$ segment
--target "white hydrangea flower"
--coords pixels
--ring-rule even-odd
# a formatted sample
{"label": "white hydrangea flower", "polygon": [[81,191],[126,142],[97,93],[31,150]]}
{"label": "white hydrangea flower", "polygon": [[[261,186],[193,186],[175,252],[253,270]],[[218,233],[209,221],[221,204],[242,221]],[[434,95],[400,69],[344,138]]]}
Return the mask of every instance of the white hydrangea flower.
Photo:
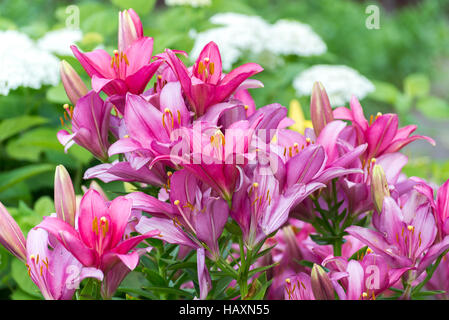
{"label": "white hydrangea flower", "polygon": [[345,65],[315,65],[299,74],[293,81],[293,86],[299,96],[306,96],[311,95],[312,89],[314,82],[319,81],[322,83],[329,97],[330,102],[333,107],[340,106],[350,101],[353,94],[359,99],[363,99],[366,95],[375,90],[375,88],[372,82],[355,70]]}
{"label": "white hydrangea flower", "polygon": [[59,60],[49,52],[42,50],[26,35],[17,31],[10,30],[6,31],[0,31],[0,41],[3,45],[0,46],[0,95],[8,95],[9,91],[22,87],[26,87],[38,89],[43,85],[57,85],[59,81]]}
{"label": "white hydrangea flower", "polygon": [[195,8],[198,7],[210,6],[211,4],[211,0],[165,0],[165,4],[168,6],[174,6],[187,5]]}
{"label": "white hydrangea flower", "polygon": [[324,54],[327,50],[327,46],[323,41],[313,30],[309,25],[290,20],[279,20],[271,27],[270,46],[272,51],[277,54],[282,55],[289,55],[308,56]]}
{"label": "white hydrangea flower", "polygon": [[40,49],[60,55],[72,55],[72,50],[71,52],[70,46],[76,42],[81,40],[83,36],[81,30],[77,29],[57,29],[59,30],[54,30],[47,33],[42,38],[38,40],[37,44]]}
{"label": "white hydrangea flower", "polygon": [[203,32],[191,34],[192,38],[196,40],[190,56],[193,60],[198,57],[202,49],[208,42],[212,41],[216,42],[222,55],[223,68],[228,71],[232,66],[244,52],[249,52],[253,54],[258,54],[264,51],[270,52],[276,55],[285,55],[292,54],[300,56],[320,55],[326,52],[327,48],[325,44],[317,34],[313,32],[310,26],[295,21],[281,20],[272,25],[268,23],[262,18],[258,16],[249,16],[230,12],[216,14],[210,18],[210,22],[222,26],[210,29]]}

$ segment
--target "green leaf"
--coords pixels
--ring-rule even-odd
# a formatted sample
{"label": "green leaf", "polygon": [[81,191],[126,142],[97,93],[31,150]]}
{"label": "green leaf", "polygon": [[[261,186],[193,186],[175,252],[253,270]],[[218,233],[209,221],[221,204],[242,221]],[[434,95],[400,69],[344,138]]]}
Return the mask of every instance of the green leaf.
{"label": "green leaf", "polygon": [[413,99],[409,95],[403,94],[399,94],[397,97],[396,102],[394,106],[398,113],[403,114],[408,113],[411,108]]}
{"label": "green leaf", "polygon": [[116,33],[118,26],[118,15],[117,11],[113,8],[106,8],[100,11],[96,11],[88,17],[81,20],[81,28],[85,33],[90,32],[95,32],[99,33],[103,35],[112,35]]}
{"label": "green leaf", "polygon": [[422,291],[415,294],[412,296],[415,298],[419,297],[432,296],[439,294],[443,294],[446,292],[443,290],[435,290],[433,291]]}
{"label": "green leaf", "polygon": [[277,262],[270,265],[256,268],[255,268],[251,270],[250,271],[248,274],[249,277],[251,277],[256,274],[260,272],[263,272],[272,268],[279,265],[279,262]]}
{"label": "green leaf", "polygon": [[55,209],[53,200],[48,196],[43,196],[37,200],[34,206],[34,212],[41,216],[48,215],[56,211],[55,210]]}
{"label": "green leaf", "polygon": [[365,255],[368,248],[368,246],[364,246],[353,254],[349,259],[350,260],[361,260]]}
{"label": "green leaf", "polygon": [[158,300],[159,298],[151,292],[142,290],[141,289],[137,289],[125,287],[121,287],[117,289],[117,292],[128,293],[130,294],[139,295],[147,299],[154,300]]}
{"label": "green leaf", "polygon": [[153,291],[159,293],[161,292],[164,293],[177,295],[190,298],[194,298],[194,294],[191,293],[184,290],[168,287],[162,287],[153,286],[149,287],[145,287],[144,289],[149,291]]}
{"label": "green leaf", "polygon": [[41,300],[35,296],[24,291],[19,288],[19,289],[14,290],[10,297],[11,300]]}
{"label": "green leaf", "polygon": [[228,276],[224,276],[220,275],[223,276],[216,281],[215,280],[212,287],[212,291],[211,293],[213,298],[211,299],[223,299],[225,290],[229,287],[229,285],[233,279],[233,278]]}
{"label": "green leaf", "polygon": [[62,83],[61,83],[56,86],[52,87],[47,90],[46,95],[47,100],[53,103],[60,104],[70,103],[65,90]]}
{"label": "green leaf", "polygon": [[32,161],[39,161],[41,153],[46,150],[54,150],[63,153],[64,151],[56,136],[56,130],[52,128],[38,128],[27,132],[18,138],[10,141],[6,146],[6,150],[9,156],[14,159]]}
{"label": "green leaf", "polygon": [[383,102],[390,104],[395,104],[398,96],[400,95],[400,91],[393,85],[389,83],[385,82],[377,81],[372,81],[375,86],[375,91],[369,94],[369,97],[375,100]]}
{"label": "green leaf", "polygon": [[12,277],[19,287],[22,290],[33,298],[38,299],[42,297],[38,288],[33,282],[29,276],[28,277],[28,272],[26,267],[24,263],[17,259],[13,259],[11,266],[11,273]]}
{"label": "green leaf", "polygon": [[8,171],[9,172],[0,173],[0,192],[1,192],[14,185],[31,177],[47,171],[52,171],[55,169],[54,165],[46,164],[38,164],[34,165],[30,165]]}
{"label": "green leaf", "polygon": [[167,285],[167,284],[164,278],[158,273],[153,270],[149,269],[145,269],[144,272],[146,273],[147,279],[152,284],[156,286],[160,286],[162,287]]}
{"label": "green leaf", "polygon": [[47,119],[37,116],[22,116],[18,117],[7,119],[0,122],[0,142],[6,140],[6,139],[15,135],[34,126],[40,125],[48,122]]}
{"label": "green leaf", "polygon": [[111,0],[112,3],[117,6],[121,9],[127,9],[131,8],[135,10],[139,15],[145,15],[149,13],[154,7],[156,0]]}
{"label": "green leaf", "polygon": [[98,279],[88,278],[86,282],[88,282],[86,284],[81,291],[79,295],[79,300],[95,300],[98,298],[99,288],[99,283]]}
{"label": "green leaf", "polygon": [[405,78],[404,83],[404,92],[411,97],[423,97],[429,94],[430,88],[430,82],[427,76],[423,74],[412,74]]}
{"label": "green leaf", "polygon": [[225,226],[225,229],[232,234],[241,237],[242,235],[242,233],[241,229],[236,222],[232,220],[232,221],[227,222]]}
{"label": "green leaf", "polygon": [[416,106],[418,110],[426,116],[430,118],[442,120],[449,118],[449,104],[445,101],[436,97],[431,96],[425,97],[419,99]]}

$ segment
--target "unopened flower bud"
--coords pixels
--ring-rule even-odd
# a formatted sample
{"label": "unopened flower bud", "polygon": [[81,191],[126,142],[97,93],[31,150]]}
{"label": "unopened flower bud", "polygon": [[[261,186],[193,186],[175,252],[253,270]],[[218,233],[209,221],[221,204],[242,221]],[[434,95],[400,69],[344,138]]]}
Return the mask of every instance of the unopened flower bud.
{"label": "unopened flower bud", "polygon": [[60,67],[60,73],[62,82],[67,95],[74,106],[80,98],[87,94],[88,90],[84,83],[81,79],[77,73],[69,63],[62,59]]}
{"label": "unopened flower bud", "polygon": [[135,41],[143,37],[143,28],[140,19],[137,14],[133,9],[129,9],[119,13],[118,43],[119,51],[123,52]]}
{"label": "unopened flower bud", "polygon": [[311,119],[316,136],[318,136],[325,126],[330,122],[334,120],[333,113],[328,96],[323,86],[320,82],[315,82],[313,86],[311,98],[310,110],[311,114]]}
{"label": "unopened flower bud", "polygon": [[24,236],[20,228],[16,222],[12,217],[4,206],[0,202],[0,243],[9,251],[18,258],[25,262],[26,260],[26,241]]}
{"label": "unopened flower bud", "polygon": [[374,204],[376,211],[380,213],[382,211],[383,203],[385,197],[389,197],[390,195],[389,189],[384,170],[380,165],[374,165],[372,170],[371,183],[371,192],[372,200]]}
{"label": "unopened flower bud", "polygon": [[75,227],[76,201],[75,194],[71,178],[64,166],[58,165],[55,172],[54,189],[54,201],[57,217]]}
{"label": "unopened flower bud", "polygon": [[335,297],[333,285],[326,272],[320,265],[314,264],[312,269],[311,276],[311,283],[312,289],[315,299],[320,300],[334,300]]}

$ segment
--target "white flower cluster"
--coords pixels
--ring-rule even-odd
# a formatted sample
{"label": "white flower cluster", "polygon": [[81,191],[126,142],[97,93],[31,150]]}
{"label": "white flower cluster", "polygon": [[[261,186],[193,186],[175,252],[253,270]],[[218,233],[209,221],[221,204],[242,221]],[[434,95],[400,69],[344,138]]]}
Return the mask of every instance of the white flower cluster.
{"label": "white flower cluster", "polygon": [[215,41],[219,47],[222,55],[223,68],[228,71],[232,66],[244,52],[249,52],[254,54],[258,54],[264,51],[271,52],[276,55],[294,55],[303,56],[320,55],[326,52],[327,48],[325,43],[322,40],[312,29],[309,25],[303,24],[296,21],[280,20],[273,24],[269,24],[262,18],[258,16],[250,16],[234,13],[220,13],[211,17],[210,22],[217,25],[221,25],[221,27],[213,28],[200,33],[192,32],[191,36],[195,39],[195,43],[191,53],[191,58],[196,59],[204,46],[210,41]]}
{"label": "white flower cluster", "polygon": [[76,42],[81,40],[83,36],[81,30],[77,29],[57,29],[59,30],[54,30],[47,33],[42,38],[38,40],[37,44],[40,49],[60,55],[72,55],[72,50],[71,52],[70,46]]}
{"label": "white flower cluster", "polygon": [[26,87],[38,89],[43,85],[57,85],[59,81],[59,61],[55,56],[48,52],[39,48],[34,41],[24,34],[17,31],[9,30],[7,31],[0,31],[0,66],[0,95],[8,95],[9,91],[22,87]]}
{"label": "white flower cluster", "polygon": [[322,83],[329,97],[330,102],[333,107],[340,106],[350,101],[353,94],[359,99],[363,99],[366,95],[375,90],[374,85],[365,77],[350,67],[343,65],[316,65],[307,69],[301,73],[294,79],[293,86],[299,96],[304,96],[311,95],[312,89],[314,82],[319,81]]}
{"label": "white flower cluster", "polygon": [[211,0],[165,0],[165,4],[168,6],[176,6],[187,5],[195,8],[198,7],[202,7],[211,5]]}

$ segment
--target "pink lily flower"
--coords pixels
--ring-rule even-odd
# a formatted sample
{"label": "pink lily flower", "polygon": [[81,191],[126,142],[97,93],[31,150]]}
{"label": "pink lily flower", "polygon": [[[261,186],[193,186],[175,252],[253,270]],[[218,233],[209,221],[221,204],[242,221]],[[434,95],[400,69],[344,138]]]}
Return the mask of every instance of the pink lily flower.
{"label": "pink lily flower", "polygon": [[79,261],[62,246],[58,243],[50,242],[49,237],[47,232],[43,230],[30,230],[26,240],[20,228],[3,205],[0,202],[0,243],[10,252],[27,265],[28,273],[32,280],[39,288],[45,299],[50,300],[67,300],[71,299],[80,282],[85,278],[90,277],[102,280],[104,274],[96,268],[84,268]]}
{"label": "pink lily flower", "polygon": [[311,250],[316,245],[310,237],[315,231],[311,224],[306,223],[296,219],[290,218],[287,224],[278,231],[274,237],[268,239],[263,246],[274,246],[269,255],[267,255],[262,265],[270,265],[277,262],[280,264],[272,268],[270,272],[273,280],[266,297],[271,300],[283,299],[284,295],[285,278],[294,276],[300,272],[310,272],[310,268],[301,265],[298,261],[305,260],[320,264],[322,260]]}
{"label": "pink lily flower", "polygon": [[203,115],[211,105],[223,102],[227,99],[238,89],[247,89],[251,87],[259,87],[262,83],[252,81],[245,83],[246,79],[263,70],[260,65],[253,63],[245,64],[233,70],[227,75],[222,75],[222,69],[221,56],[218,47],[214,42],[210,42],[204,47],[195,63],[190,71],[175,54],[169,49],[166,50],[167,57],[167,62],[177,76],[180,82],[190,106],[195,113],[197,117]]}
{"label": "pink lily flower", "polygon": [[[139,261],[139,252],[133,249],[142,241],[148,238],[158,236],[159,230],[152,230],[142,235],[123,240],[125,230],[131,214],[132,202],[124,197],[118,197],[111,202],[108,206],[104,198],[95,190],[89,190],[81,200],[77,223],[78,229],[63,221],[57,218],[51,217],[46,217],[36,228],[44,229],[55,238],[86,267],[94,267],[102,270],[107,279],[109,273],[117,263],[121,263],[127,267],[128,272],[133,270],[137,265]],[[109,292],[112,290],[104,289],[103,292]]]}
{"label": "pink lily flower", "polygon": [[341,300],[375,300],[377,296],[396,284],[404,273],[410,269],[410,267],[395,269],[390,268],[383,257],[372,252],[368,252],[359,260],[348,260],[344,258],[330,256],[323,261],[322,265],[330,269],[329,276],[334,285],[335,290]]}
{"label": "pink lily flower", "polygon": [[[86,95],[79,99],[74,109],[68,109],[72,127],[67,129],[73,133],[70,133],[66,130],[60,130],[57,135],[59,142],[65,146],[65,152],[75,143],[90,151],[94,156],[103,161],[107,161],[109,144],[108,138],[110,121],[109,122],[112,105],[110,102],[104,102],[99,95],[92,90]],[[65,123],[61,120],[63,124]]]}
{"label": "pink lily flower", "polygon": [[384,257],[390,266],[397,268],[409,267],[414,269],[414,278],[416,278],[449,247],[449,237],[445,237],[441,242],[435,242],[437,231],[435,220],[426,197],[415,190],[413,190],[400,198],[397,203],[390,197],[385,197],[383,205],[382,213],[373,215],[373,224],[377,230],[372,230],[357,226],[352,226],[346,229],[349,234],[357,238],[368,246],[376,253]]}
{"label": "pink lily flower", "polygon": [[434,199],[433,194],[433,189],[429,185],[420,183],[418,187],[420,191],[424,192],[431,203],[433,209],[437,224],[439,233],[439,237],[442,238],[449,234],[449,179],[444,184],[439,187],[437,193],[435,201]]}
{"label": "pink lily flower", "polygon": [[[205,263],[205,255],[215,261],[220,255],[218,242],[228,218],[229,209],[226,201],[213,195],[211,188],[202,183],[191,173],[186,170],[181,170],[174,173],[170,179],[170,203],[164,202],[140,192],[131,193],[127,197],[133,200],[133,208],[149,212],[154,217],[148,218],[143,215],[135,228],[139,233],[144,233],[155,228],[159,230],[161,239],[169,243],[177,244],[197,250],[197,259],[198,281],[200,289],[200,299],[206,299],[207,295],[211,288],[211,280],[208,269]],[[208,250],[204,249],[205,244]]]}
{"label": "pink lily flower", "polygon": [[239,225],[242,230],[244,243],[248,248],[252,248],[263,239],[280,228],[287,221],[291,208],[300,202],[317,189],[324,187],[324,184],[316,182],[295,184],[283,191],[282,187],[273,172],[269,173],[270,167],[259,165],[255,168],[253,168],[244,174],[242,185],[239,190],[235,192],[232,202],[232,207],[231,216]]}
{"label": "pink lily flower", "polygon": [[252,122],[245,120],[235,122],[223,132],[217,126],[207,123],[196,122],[194,126],[190,128],[184,128],[181,134],[182,139],[170,152],[170,154],[158,156],[153,161],[151,165],[160,161],[166,161],[170,166],[177,167],[182,167],[188,170],[201,180],[210,186],[221,196],[230,203],[234,189],[238,189],[238,184],[241,168],[249,163],[249,148],[255,129],[262,119],[262,115]]}
{"label": "pink lily flower", "polygon": [[302,183],[306,184],[312,182],[326,183],[334,178],[340,177],[348,174],[363,173],[359,168],[351,168],[347,169],[343,167],[331,166],[327,166],[327,157],[324,147],[315,143],[314,145],[310,145],[300,150],[298,145],[296,145],[295,152],[299,152],[287,160],[285,166],[286,186],[289,187],[295,184]]}
{"label": "pink lily flower", "polygon": [[326,124],[321,130],[318,136],[316,137],[313,131],[307,128],[305,132],[306,139],[309,139],[310,143],[315,144],[322,145],[327,155],[326,168],[333,167],[340,167],[349,168],[350,166],[354,166],[360,156],[364,153],[367,148],[368,144],[365,143],[354,147],[345,140],[345,134],[348,129],[343,121],[335,120]]}
{"label": "pink lily flower", "polygon": [[149,150],[156,155],[170,153],[170,148],[178,139],[175,132],[180,128],[189,124],[190,113],[185,106],[182,96],[181,90],[179,83],[171,82],[164,86],[160,95],[159,109],[140,96],[131,94],[127,94],[124,120],[128,133],[114,144],[109,152],[110,155],[118,153],[130,152],[143,149]]}
{"label": "pink lily flower", "polygon": [[285,279],[285,300],[316,300],[312,287],[311,279],[309,275],[303,272],[296,275]]}
{"label": "pink lily flower", "polygon": [[95,92],[103,91],[109,96],[113,96],[113,101],[120,112],[123,112],[124,102],[124,98],[127,92],[135,94],[141,94],[163,61],[159,59],[153,62],[150,62],[152,58],[153,44],[153,38],[144,37],[141,23],[136,13],[131,9],[119,14],[119,50],[115,50],[112,57],[104,49],[98,49],[91,52],[84,53],[80,52],[76,46],[72,45],[71,48],[75,56],[79,61],[87,73],[92,79],[92,87]]}
{"label": "pink lily flower", "polygon": [[368,143],[368,147],[364,155],[365,163],[371,159],[389,153],[397,152],[408,144],[418,139],[423,139],[435,146],[435,141],[428,137],[419,135],[409,136],[418,128],[414,125],[410,125],[402,128],[398,128],[398,118],[396,114],[387,114],[383,115],[379,113],[375,118],[371,117],[370,122],[364,116],[362,107],[355,96],[351,100],[350,105],[350,109],[343,107],[336,108],[333,112],[333,116],[337,119],[347,120],[351,121],[356,131],[358,144]]}
{"label": "pink lily flower", "polygon": [[86,278],[94,278],[101,281],[103,280],[103,272],[97,268],[89,267],[85,267],[68,251],[64,247],[61,243],[57,242],[54,245],[49,239],[48,233],[42,229],[33,229],[28,233],[27,242],[27,266],[28,272],[32,280],[39,288],[46,300],[71,300],[81,281]]}
{"label": "pink lily flower", "polygon": [[138,192],[129,194],[126,198],[133,199],[133,208],[150,213],[153,217],[152,218],[142,217],[135,229],[141,233],[154,228],[160,230],[162,239],[170,243],[182,244],[194,248],[203,248],[203,243],[207,245],[207,253],[210,258],[214,260],[218,258],[219,254],[218,240],[222,233],[228,218],[229,209],[226,201],[215,195],[210,187],[203,183],[191,173],[185,169],[175,172],[170,179],[170,203],[164,202],[142,193]]}

